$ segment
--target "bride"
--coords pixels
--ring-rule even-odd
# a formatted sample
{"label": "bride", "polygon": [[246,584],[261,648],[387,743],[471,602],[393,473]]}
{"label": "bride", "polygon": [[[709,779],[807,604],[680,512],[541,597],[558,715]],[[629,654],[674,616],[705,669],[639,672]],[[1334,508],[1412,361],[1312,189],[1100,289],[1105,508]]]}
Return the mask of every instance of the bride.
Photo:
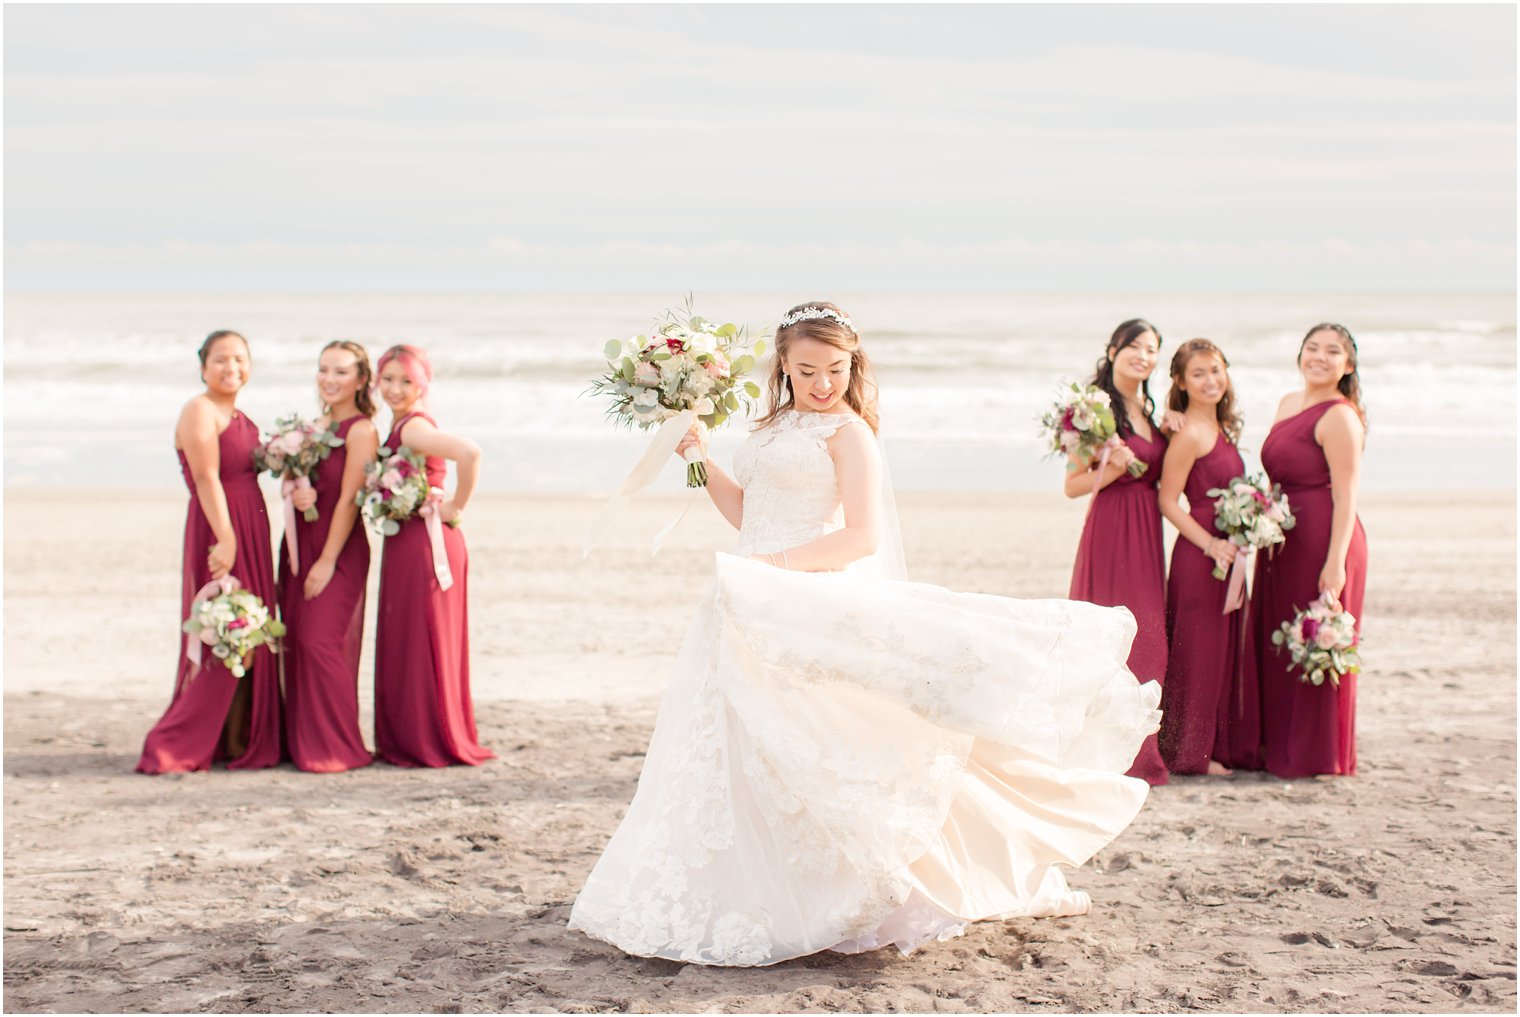
{"label": "bride", "polygon": [[[1148,785],[1124,775],[1144,738],[1159,725],[1157,684],[1139,685],[1124,665],[1136,627],[1128,610],[1062,600],[1020,601],[902,581],[895,524],[877,441],[876,388],[852,320],[833,304],[814,301],[789,310],[778,330],[767,412],[735,455],[732,479],[710,462],[707,492],[739,534],[735,555],[718,554],[716,582],[688,629],[662,704],[634,800],[575,902],[569,925],[636,955],[715,965],[768,965],[827,949],[853,953],[893,943],[905,953],[926,941],[958,934],[970,920],[1083,914],[1092,906],[1087,894],[1069,889],[1059,866],[1079,866],[1124,829],[1141,809]],[[677,451],[706,446],[704,433],[694,428]]]}

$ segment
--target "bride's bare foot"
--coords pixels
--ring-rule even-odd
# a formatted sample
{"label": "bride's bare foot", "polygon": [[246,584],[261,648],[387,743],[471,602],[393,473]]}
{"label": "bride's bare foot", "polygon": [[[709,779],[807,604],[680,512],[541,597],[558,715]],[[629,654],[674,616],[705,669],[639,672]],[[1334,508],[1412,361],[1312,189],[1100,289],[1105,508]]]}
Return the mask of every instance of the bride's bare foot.
{"label": "bride's bare foot", "polygon": [[1218,776],[1230,775],[1234,772],[1222,764],[1211,759],[1207,765],[1207,775]]}

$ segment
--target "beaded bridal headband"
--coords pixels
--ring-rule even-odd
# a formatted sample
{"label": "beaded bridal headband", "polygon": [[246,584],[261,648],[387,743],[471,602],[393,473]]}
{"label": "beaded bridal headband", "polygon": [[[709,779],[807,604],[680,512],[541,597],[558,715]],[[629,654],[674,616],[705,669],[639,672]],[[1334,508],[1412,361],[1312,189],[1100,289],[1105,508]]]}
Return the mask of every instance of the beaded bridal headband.
{"label": "beaded bridal headband", "polygon": [[851,319],[831,309],[816,307],[808,307],[791,313],[785,316],[779,326],[784,329],[806,320],[828,319],[834,321],[855,332],[855,328]]}

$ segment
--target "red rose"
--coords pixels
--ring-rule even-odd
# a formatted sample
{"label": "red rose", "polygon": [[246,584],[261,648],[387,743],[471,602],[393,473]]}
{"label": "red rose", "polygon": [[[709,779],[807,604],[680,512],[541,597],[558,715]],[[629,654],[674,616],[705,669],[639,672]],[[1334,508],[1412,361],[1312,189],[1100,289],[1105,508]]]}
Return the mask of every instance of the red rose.
{"label": "red rose", "polygon": [[1320,627],[1320,623],[1312,617],[1306,617],[1303,623],[1302,628],[1303,636],[1306,643],[1313,642]]}

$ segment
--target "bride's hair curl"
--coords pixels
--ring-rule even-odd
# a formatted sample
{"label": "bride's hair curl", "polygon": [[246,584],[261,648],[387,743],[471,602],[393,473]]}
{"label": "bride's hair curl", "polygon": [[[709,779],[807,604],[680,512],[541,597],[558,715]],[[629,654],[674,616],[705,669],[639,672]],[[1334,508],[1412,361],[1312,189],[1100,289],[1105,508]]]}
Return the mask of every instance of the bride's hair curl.
{"label": "bride's hair curl", "polygon": [[850,354],[849,382],[842,399],[875,433],[878,429],[878,392],[873,369],[850,318],[836,305],[823,301],[809,301],[792,308],[784,315],[775,335],[775,354],[768,384],[768,411],[756,424],[761,427],[768,425],[783,411],[794,405],[794,395],[783,368],[790,346],[800,339],[813,339]]}

